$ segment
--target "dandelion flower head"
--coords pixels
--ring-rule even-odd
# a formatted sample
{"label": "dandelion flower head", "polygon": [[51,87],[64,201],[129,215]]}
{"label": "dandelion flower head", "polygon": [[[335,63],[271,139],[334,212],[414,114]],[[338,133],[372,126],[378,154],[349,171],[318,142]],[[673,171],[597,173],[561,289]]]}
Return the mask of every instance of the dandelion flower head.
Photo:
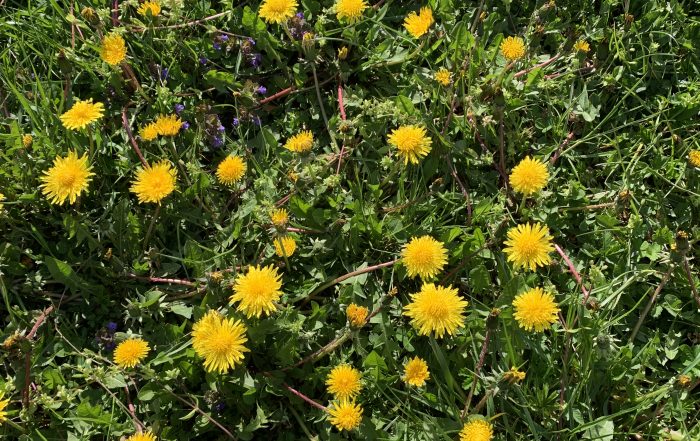
{"label": "dandelion flower head", "polygon": [[76,130],[81,129],[103,117],[104,109],[103,103],[93,103],[92,99],[82,101],[78,99],[71,108],[60,116],[60,119],[64,127],[71,130]]}
{"label": "dandelion flower head", "polygon": [[104,61],[113,66],[121,63],[126,58],[126,47],[124,39],[118,34],[113,33],[104,37],[100,51],[100,56]]}
{"label": "dandelion flower head", "polygon": [[275,252],[278,257],[291,257],[294,253],[296,249],[296,242],[293,237],[287,235],[282,237],[275,239],[274,244]]}
{"label": "dandelion flower head", "polygon": [[507,261],[512,262],[517,267],[521,267],[535,271],[538,266],[544,266],[549,264],[551,260],[549,253],[554,249],[552,245],[552,237],[550,236],[548,227],[537,223],[532,224],[528,223],[519,225],[510,229],[507,234],[507,240],[503,243],[507,246],[504,250],[507,256]]}
{"label": "dandelion flower head", "polygon": [[417,329],[419,334],[428,335],[434,331],[436,338],[442,338],[445,333],[453,335],[457,329],[464,326],[464,311],[469,303],[460,297],[457,288],[438,286],[431,283],[423,284],[419,292],[411,295],[411,302],[404,309],[404,315],[410,317],[412,326]]}
{"label": "dandelion flower head", "polygon": [[51,203],[62,205],[67,199],[72,205],[76,201],[79,195],[86,190],[93,174],[87,160],[87,156],[78,157],[76,152],[72,151],[65,157],[58,157],[54,159],[53,166],[40,178],[42,182],[40,186],[42,193],[48,197]]}
{"label": "dandelion flower head", "polygon": [[434,22],[433,13],[429,7],[422,7],[419,13],[413,12],[409,13],[404,20],[404,27],[409,33],[409,34],[415,38],[419,38],[428,32],[429,29]]}
{"label": "dandelion flower head", "polygon": [[464,425],[459,435],[461,441],[490,441],[493,437],[493,427],[489,422],[482,419],[473,419]]}
{"label": "dandelion flower head", "polygon": [[255,266],[250,267],[247,273],[236,278],[233,288],[234,293],[230,298],[231,302],[239,302],[237,309],[246,314],[249,318],[254,316],[259,317],[264,314],[269,314],[277,309],[275,302],[279,301],[282,295],[281,286],[281,277],[278,273],[276,268],[270,265],[265,267]]}
{"label": "dandelion flower head", "polygon": [[349,431],[359,427],[362,419],[363,410],[362,407],[354,402],[347,400],[343,400],[332,404],[328,411],[330,416],[330,423],[339,430],[344,430]]}
{"label": "dandelion flower head", "polygon": [[408,277],[420,276],[424,280],[429,279],[437,275],[443,268],[447,262],[446,256],[447,252],[442,242],[440,242],[431,237],[426,235],[421,237],[413,237],[404,247],[402,251],[402,262],[406,266]]}
{"label": "dandelion flower head", "polygon": [[150,202],[159,203],[175,190],[176,176],[176,172],[167,161],[160,161],[162,162],[146,168],[142,168],[137,171],[136,177],[129,190],[137,196],[139,203],[146,203]]}
{"label": "dandelion flower head", "polygon": [[131,338],[120,343],[114,351],[114,362],[121,367],[134,367],[146,357],[150,349],[148,344],[145,340],[138,338]]}
{"label": "dandelion flower head", "polygon": [[691,150],[689,153],[688,157],[690,164],[694,166],[695,167],[700,167],[700,150]]}
{"label": "dandelion flower head", "polygon": [[157,1],[146,1],[141,4],[137,10],[138,13],[143,16],[147,16],[149,13],[154,17],[158,16],[161,11],[161,4]]}
{"label": "dandelion flower head", "polygon": [[523,39],[519,37],[510,36],[504,39],[501,44],[500,49],[501,53],[507,60],[512,61],[522,58],[525,54],[525,45]]}
{"label": "dandelion flower head", "polygon": [[427,363],[421,358],[416,356],[405,364],[404,369],[404,373],[402,377],[403,381],[412,386],[419,387],[424,386],[429,377],[429,372]]}
{"label": "dandelion flower head", "polygon": [[549,176],[546,164],[537,160],[532,159],[528,156],[512,169],[509,179],[510,183],[515,191],[528,196],[539,192],[546,186]]}
{"label": "dandelion flower head", "polygon": [[158,126],[154,123],[150,123],[143,127],[139,131],[139,135],[143,141],[151,141],[157,138],[159,134]]}
{"label": "dandelion flower head", "polygon": [[244,345],[247,341],[245,325],[241,322],[226,318],[215,310],[211,310],[194,324],[192,330],[192,345],[197,355],[204,359],[204,368],[209,372],[225,373],[230,369],[241,363],[244,357],[244,353],[249,351]]}
{"label": "dandelion flower head", "polygon": [[575,51],[579,52],[588,53],[590,50],[590,45],[587,41],[583,40],[580,40],[575,43],[573,47]]}
{"label": "dandelion flower head", "polygon": [[216,173],[218,179],[222,184],[230,186],[241,180],[247,170],[247,166],[244,160],[238,156],[234,155],[226,157],[218,166]]}
{"label": "dandelion flower head", "polygon": [[557,317],[559,310],[553,295],[538,287],[520,294],[513,300],[514,313],[514,317],[520,326],[527,331],[541,332],[548,328],[557,321]]}
{"label": "dandelion flower head", "polygon": [[422,127],[414,125],[406,125],[392,131],[388,138],[388,143],[398,149],[398,154],[403,157],[405,164],[409,162],[416,164],[431,151],[432,140],[427,134],[426,129]]}
{"label": "dandelion flower head", "polygon": [[166,136],[173,136],[177,135],[180,130],[182,126],[182,122],[177,115],[159,115],[154,123],[159,135]]}
{"label": "dandelion flower head", "polygon": [[326,380],[326,384],[328,388],[328,392],[334,395],[335,398],[341,400],[350,399],[358,395],[362,388],[360,372],[348,364],[341,364],[332,369]]}
{"label": "dandelion flower head", "polygon": [[155,441],[158,439],[152,434],[151,430],[147,432],[141,432],[133,435],[126,439],[126,441]]}
{"label": "dandelion flower head", "polygon": [[338,0],[335,6],[336,11],[338,20],[342,20],[344,19],[351,23],[353,23],[357,21],[361,18],[364,11],[368,6],[364,0]]}
{"label": "dandelion flower head", "polygon": [[288,223],[289,219],[288,213],[286,209],[275,209],[271,211],[270,216],[272,223],[277,227],[284,227]]}
{"label": "dandelion flower head", "polygon": [[296,0],[266,0],[260,5],[259,14],[267,23],[277,23],[277,24],[285,22],[294,15],[298,4]]}
{"label": "dandelion flower head", "polygon": [[434,75],[434,79],[441,85],[446,87],[450,85],[452,81],[452,76],[450,72],[450,71],[443,67],[438,70]]}
{"label": "dandelion flower head", "polygon": [[311,150],[314,141],[313,134],[309,131],[302,131],[297,134],[289,138],[285,143],[284,147],[292,152],[301,153]]}
{"label": "dandelion flower head", "polygon": [[351,325],[355,327],[360,327],[364,325],[367,319],[369,312],[368,308],[351,303],[346,309],[346,314]]}

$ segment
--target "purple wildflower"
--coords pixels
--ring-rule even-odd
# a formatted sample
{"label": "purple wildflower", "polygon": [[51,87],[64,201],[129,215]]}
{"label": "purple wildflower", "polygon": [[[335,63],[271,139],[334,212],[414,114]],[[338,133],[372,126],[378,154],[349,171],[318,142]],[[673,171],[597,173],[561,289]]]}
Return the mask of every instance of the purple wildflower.
{"label": "purple wildflower", "polygon": [[267,92],[267,90],[265,86],[258,86],[255,91],[259,94],[261,95],[265,95]]}
{"label": "purple wildflower", "polygon": [[183,110],[184,112],[185,106],[182,104],[179,103],[174,106],[174,110],[177,115],[181,115],[180,114]]}
{"label": "purple wildflower", "polygon": [[183,121],[181,127],[184,131],[185,130],[189,129],[190,125],[191,124],[187,121]]}

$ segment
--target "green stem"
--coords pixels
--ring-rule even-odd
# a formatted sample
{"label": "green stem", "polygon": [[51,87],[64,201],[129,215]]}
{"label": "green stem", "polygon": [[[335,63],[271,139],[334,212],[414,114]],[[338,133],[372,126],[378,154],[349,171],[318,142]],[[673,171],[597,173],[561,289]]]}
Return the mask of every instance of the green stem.
{"label": "green stem", "polygon": [[88,130],[87,128],[88,133],[89,143],[89,157],[92,161],[93,157],[94,149],[93,130],[91,125],[88,125]]}
{"label": "green stem", "polygon": [[143,248],[145,252],[146,251],[148,246],[149,241],[153,231],[155,222],[157,218],[159,215],[161,209],[161,205],[159,202],[158,204],[152,218],[144,240],[144,244]]}

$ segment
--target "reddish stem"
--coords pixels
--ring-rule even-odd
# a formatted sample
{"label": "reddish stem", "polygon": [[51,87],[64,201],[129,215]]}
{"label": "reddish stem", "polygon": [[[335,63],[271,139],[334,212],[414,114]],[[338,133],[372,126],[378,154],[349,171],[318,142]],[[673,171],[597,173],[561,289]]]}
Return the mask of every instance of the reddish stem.
{"label": "reddish stem", "polygon": [[126,112],[127,112],[127,108],[125,106],[122,110],[122,120],[123,126],[127,133],[130,142],[135,152],[139,158],[144,168],[149,168],[148,164],[145,159],[134,138],[131,130],[129,126],[128,120]]}
{"label": "reddish stem", "polygon": [[309,404],[317,408],[326,412],[328,411],[328,408],[313,400],[308,397],[302,393],[296,390],[287,384],[283,382],[283,386],[290,392],[303,400]]}
{"label": "reddish stem", "polygon": [[546,61],[536,65],[527,69],[522,70],[514,74],[514,77],[517,78],[527,74],[532,71],[538,68],[544,67],[552,63],[562,56],[560,55],[562,54],[556,54],[555,56]]}
{"label": "reddish stem", "polygon": [[571,140],[574,136],[574,132],[569,132],[567,136],[560,146],[558,148],[553,156],[551,157],[550,162],[551,165],[554,165],[560,156],[564,148]]}
{"label": "reddish stem", "polygon": [[[23,404],[26,409],[29,405],[29,392],[31,377],[31,351],[28,351],[25,356],[25,383],[23,391]],[[54,309],[53,305],[48,307],[40,314],[32,328],[27,335],[27,338],[30,342],[34,338],[40,326]]]}
{"label": "reddish stem", "polygon": [[582,293],[583,291],[584,297],[582,303],[585,305],[587,302],[590,293],[583,284],[582,279],[579,273],[578,273],[569,257],[566,254],[556,243],[554,246],[556,250],[568,266],[570,272],[574,277],[576,281],[581,287]]}
{"label": "reddish stem", "polygon": [[344,105],[343,92],[342,85],[343,84],[339,83],[338,88],[338,98],[339,110],[341,118],[344,122],[347,118],[346,117],[345,107]]}
{"label": "reddish stem", "polygon": [[134,274],[127,274],[127,277],[134,279],[139,280],[155,283],[164,283],[181,285],[193,287],[197,287],[197,284],[188,280],[181,279],[167,278],[154,277],[142,276],[138,276]]}
{"label": "reddish stem", "polygon": [[270,96],[259,101],[259,105],[262,105],[277,99],[285,96],[297,89],[293,86],[291,86],[278,92],[273,95]]}

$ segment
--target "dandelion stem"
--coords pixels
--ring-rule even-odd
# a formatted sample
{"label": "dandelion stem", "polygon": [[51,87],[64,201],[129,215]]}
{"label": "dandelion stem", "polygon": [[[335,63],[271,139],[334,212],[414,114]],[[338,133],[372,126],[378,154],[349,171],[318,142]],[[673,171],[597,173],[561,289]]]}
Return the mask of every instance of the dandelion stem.
{"label": "dandelion stem", "polygon": [[322,285],[316,289],[308,296],[304,299],[304,304],[310,300],[316,295],[328,288],[350,278],[363,274],[377,270],[383,268],[394,265],[400,259],[394,259],[394,260],[371,266],[363,268],[356,270],[334,279],[327,282]]}
{"label": "dandelion stem", "polygon": [[700,298],[694,281],[692,275],[688,261],[687,257],[683,255],[683,261],[685,273],[688,279],[694,298],[700,308]]}
{"label": "dandelion stem", "polygon": [[127,108],[125,106],[122,110],[122,123],[133,149],[139,158],[144,168],[149,168],[148,164],[145,159],[134,138],[131,130],[129,124],[126,112],[127,112]]}
{"label": "dandelion stem", "polygon": [[584,296],[582,303],[584,305],[586,304],[590,293],[585,287],[580,276],[572,262],[568,256],[563,250],[563,249],[556,244],[553,244],[556,250],[568,266],[570,272],[574,277],[578,285],[580,285]]}
{"label": "dandelion stem", "polygon": [[633,342],[644,320],[651,308],[654,304],[659,294],[663,288],[670,278],[673,269],[673,265],[669,265],[669,267],[664,276],[662,280],[654,292],[651,298],[647,304],[645,308],[641,314],[629,338],[629,342]]}
{"label": "dandelion stem", "polygon": [[487,326],[484,341],[482,346],[477,364],[475,368],[474,375],[472,379],[472,385],[465,403],[465,406],[462,412],[461,417],[463,420],[468,413],[472,398],[475,391],[477,382],[482,368],[485,362],[485,358],[487,353],[488,347],[490,340],[492,329]]}
{"label": "dandelion stem", "polygon": [[94,151],[94,147],[93,130],[91,125],[88,125],[87,129],[88,133],[89,141],[89,157],[91,161],[93,158]]}
{"label": "dandelion stem", "polygon": [[147,249],[148,245],[154,226],[155,222],[159,215],[161,209],[161,205],[159,202],[156,207],[156,209],[153,215],[147,231],[147,233],[144,240],[144,247],[143,245],[144,253]]}

